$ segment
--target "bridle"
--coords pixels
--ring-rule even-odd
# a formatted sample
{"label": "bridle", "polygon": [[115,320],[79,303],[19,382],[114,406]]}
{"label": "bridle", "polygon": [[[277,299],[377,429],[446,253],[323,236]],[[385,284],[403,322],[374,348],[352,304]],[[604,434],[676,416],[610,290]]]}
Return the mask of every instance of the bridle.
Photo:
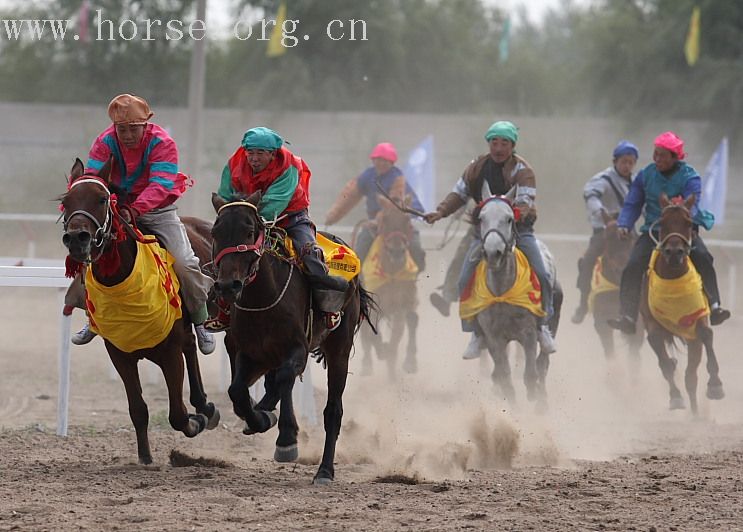
{"label": "bridle", "polygon": [[[484,244],[487,238],[491,233],[495,233],[505,243],[506,247],[509,251],[512,251],[515,244],[515,237],[516,239],[515,231],[512,231],[511,237],[507,238],[498,228],[491,228],[482,235],[481,236],[481,245],[484,251]],[[488,203],[495,200],[505,202],[513,211],[513,205],[507,198],[499,196],[492,196],[483,200],[477,205],[478,213],[481,212],[482,208]]]}
{"label": "bridle", "polygon": [[107,245],[113,238],[113,218],[112,195],[106,184],[99,178],[95,176],[86,175],[74,181],[70,184],[68,192],[78,185],[85,183],[93,183],[102,187],[106,193],[106,199],[105,218],[102,225],[97,218],[88,212],[81,209],[74,211],[65,218],[63,211],[63,229],[65,234],[67,234],[68,225],[73,217],[80,215],[85,217],[95,224],[96,228],[92,244],[98,251],[95,258],[90,257],[89,262],[95,262],[101,257]]}
{"label": "bridle", "polygon": [[[251,252],[256,254],[257,258],[251,265],[246,279],[244,282],[245,285],[252,283],[257,275],[259,266],[260,260],[264,252],[264,243],[266,230],[266,226],[259,216],[256,217],[259,220],[260,228],[258,236],[253,244],[241,244],[224,248],[214,257],[214,249],[212,249],[212,260],[214,267],[218,267],[220,261],[226,256],[231,254]],[[257,215],[258,211],[257,206],[246,201],[237,201],[224,204],[218,209],[217,213],[218,217],[225,208],[240,206],[253,209]]]}
{"label": "bridle", "polygon": [[681,239],[684,245],[684,250],[686,255],[690,254],[692,247],[691,225],[690,227],[688,236],[677,232],[672,232],[664,236],[660,239],[656,238],[653,231],[656,225],[660,224],[664,213],[669,209],[683,209],[683,213],[688,217],[689,215],[688,210],[683,205],[677,204],[671,204],[664,207],[661,212],[661,216],[651,225],[647,233],[656,245],[656,249],[660,250],[664,249],[669,239],[675,236]]}

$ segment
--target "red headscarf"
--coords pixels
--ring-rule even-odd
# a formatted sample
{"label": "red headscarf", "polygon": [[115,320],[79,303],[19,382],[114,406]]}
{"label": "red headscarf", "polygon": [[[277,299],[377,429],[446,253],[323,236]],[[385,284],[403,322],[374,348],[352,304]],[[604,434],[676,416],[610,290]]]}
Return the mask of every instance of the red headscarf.
{"label": "red headscarf", "polygon": [[684,145],[684,141],[673,132],[671,130],[658,135],[654,141],[654,146],[665,149],[675,154],[678,159],[681,160],[686,156],[683,150]]}

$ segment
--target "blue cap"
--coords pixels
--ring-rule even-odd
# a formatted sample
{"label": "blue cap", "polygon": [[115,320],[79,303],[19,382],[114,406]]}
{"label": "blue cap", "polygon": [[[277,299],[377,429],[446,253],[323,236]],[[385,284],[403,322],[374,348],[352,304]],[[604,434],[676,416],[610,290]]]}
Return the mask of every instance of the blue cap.
{"label": "blue cap", "polygon": [[639,152],[636,146],[632,143],[626,140],[621,140],[613,150],[613,158],[616,159],[624,155],[633,155],[636,159],[639,158]]}
{"label": "blue cap", "polygon": [[241,144],[246,150],[251,149],[261,149],[269,151],[274,151],[280,149],[284,142],[283,139],[274,131],[265,127],[256,127],[247,131],[244,136]]}

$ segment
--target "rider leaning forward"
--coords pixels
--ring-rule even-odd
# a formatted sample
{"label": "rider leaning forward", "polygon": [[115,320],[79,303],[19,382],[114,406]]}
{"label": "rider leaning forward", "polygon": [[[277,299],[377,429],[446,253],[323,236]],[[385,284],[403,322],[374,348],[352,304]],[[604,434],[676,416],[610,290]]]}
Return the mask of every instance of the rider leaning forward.
{"label": "rider leaning forward", "polygon": [[718,325],[730,317],[730,312],[720,306],[720,296],[712,257],[698,233],[699,225],[711,230],[715,218],[710,213],[699,209],[698,204],[701,193],[701,179],[696,170],[685,162],[684,143],[675,133],[668,131],[656,137],[654,143],[653,162],[641,170],[633,181],[618,220],[618,226],[621,237],[626,239],[643,211],[646,219],[628,262],[622,274],[620,290],[621,316],[617,319],[607,320],[611,326],[628,334],[635,334],[640,301],[642,280],[658,237],[659,229],[657,225],[661,215],[660,198],[663,193],[669,198],[681,196],[685,199],[694,193],[695,201],[690,213],[694,224],[690,253],[690,258],[702,278],[703,286],[711,308],[710,321],[711,325]]}
{"label": "rider leaning forward", "polygon": [[[425,219],[429,224],[453,214],[471,198],[477,203],[494,195],[505,195],[513,186],[517,186],[514,204],[522,213],[516,226],[516,246],[525,254],[541,284],[542,307],[546,314],[538,324],[538,338],[543,351],[550,354],[557,349],[546,322],[553,313],[552,287],[534,232],[534,223],[536,219],[536,181],[534,172],[527,161],[514,152],[518,136],[518,128],[510,121],[498,121],[491,125],[484,136],[489,148],[489,153],[479,156],[468,165],[452,190],[438,206],[436,210],[426,214]],[[471,278],[481,257],[482,244],[476,231],[470,231],[471,241],[459,279],[460,295]],[[482,335],[471,321],[463,321],[462,325],[465,332],[475,332],[464,358],[478,358],[483,345]]]}
{"label": "rider leaning forward", "polygon": [[[285,230],[299,256],[304,268],[304,272],[311,286],[315,303],[324,314],[326,327],[332,331],[341,323],[342,315],[340,311],[348,282],[342,278],[329,275],[321,251],[316,242],[316,229],[308,214],[310,170],[305,161],[294,154],[284,146],[284,141],[278,133],[266,127],[258,127],[247,130],[240,145],[230,158],[223,170],[218,195],[226,201],[234,201],[259,191],[263,194],[257,207],[259,215],[265,220],[274,221]],[[219,316],[214,320],[209,320],[207,325],[210,330],[223,330],[229,326],[229,310],[221,307]]]}
{"label": "rider leaning forward", "polygon": [[[199,261],[192,249],[184,227],[177,214],[175,202],[187,188],[187,176],[178,172],[178,150],[175,142],[164,128],[149,121],[153,114],[146,100],[130,94],[122,94],[115,97],[108,106],[108,115],[113,123],[96,138],[90,150],[85,170],[89,174],[97,174],[108,160],[113,157],[110,179],[112,183],[127,192],[126,200],[134,215],[138,225],[143,232],[154,235],[175,259],[174,268],[181,283],[183,302],[189,313],[196,332],[199,348],[205,355],[215,350],[215,340],[203,325],[208,316],[206,303],[212,280],[201,272]],[[89,343],[96,335],[86,323],[83,329],[74,335],[72,341],[79,345]]]}

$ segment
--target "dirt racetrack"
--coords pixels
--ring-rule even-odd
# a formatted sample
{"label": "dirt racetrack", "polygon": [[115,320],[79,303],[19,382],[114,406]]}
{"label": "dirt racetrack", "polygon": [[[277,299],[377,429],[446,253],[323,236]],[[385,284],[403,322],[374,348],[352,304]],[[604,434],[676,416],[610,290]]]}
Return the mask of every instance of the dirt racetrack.
{"label": "dirt racetrack", "polygon": [[[644,346],[639,374],[635,379],[624,355],[607,364],[589,321],[577,327],[568,321],[576,299],[568,290],[558,352],[553,356],[548,382],[550,411],[539,416],[525,398],[519,355],[513,355],[514,381],[520,402],[514,410],[504,403],[490,382],[491,361],[464,361],[459,358],[467,340],[454,317],[442,318],[428,304],[422,305],[417,374],[391,377],[378,361],[372,377],[360,377],[361,346],[353,357],[344,406],[344,426],[339,440],[335,484],[321,488],[310,484],[321,452],[323,428],[301,421],[300,464],[277,464],[272,460],[275,429],[264,435],[245,437],[221,385],[219,354],[201,358],[208,396],[220,407],[222,418],[219,428],[190,440],[167,426],[167,398],[162,377],[143,370],[144,395],[150,409],[150,429],[155,465],[144,467],[136,464],[136,445],[121,382],[111,379],[103,343],[98,339],[87,346],[73,348],[69,437],[55,436],[59,303],[53,289],[2,289],[0,377],[0,530],[288,530],[311,529],[336,530],[743,530],[743,362],[739,355],[739,316],[714,330],[726,399],[712,403],[703,397],[707,371],[700,369],[700,415],[696,420],[686,411],[669,411],[667,390],[650,348]],[[441,261],[430,260],[432,278],[421,279],[421,300],[427,303],[427,295],[440,278]],[[317,365],[311,368],[320,410],[324,404],[324,371]],[[172,450],[205,463],[177,468],[168,462]],[[82,313],[76,313],[73,329],[82,324]],[[683,385],[683,371],[677,371],[677,384]],[[563,284],[572,285],[572,270]]]}

